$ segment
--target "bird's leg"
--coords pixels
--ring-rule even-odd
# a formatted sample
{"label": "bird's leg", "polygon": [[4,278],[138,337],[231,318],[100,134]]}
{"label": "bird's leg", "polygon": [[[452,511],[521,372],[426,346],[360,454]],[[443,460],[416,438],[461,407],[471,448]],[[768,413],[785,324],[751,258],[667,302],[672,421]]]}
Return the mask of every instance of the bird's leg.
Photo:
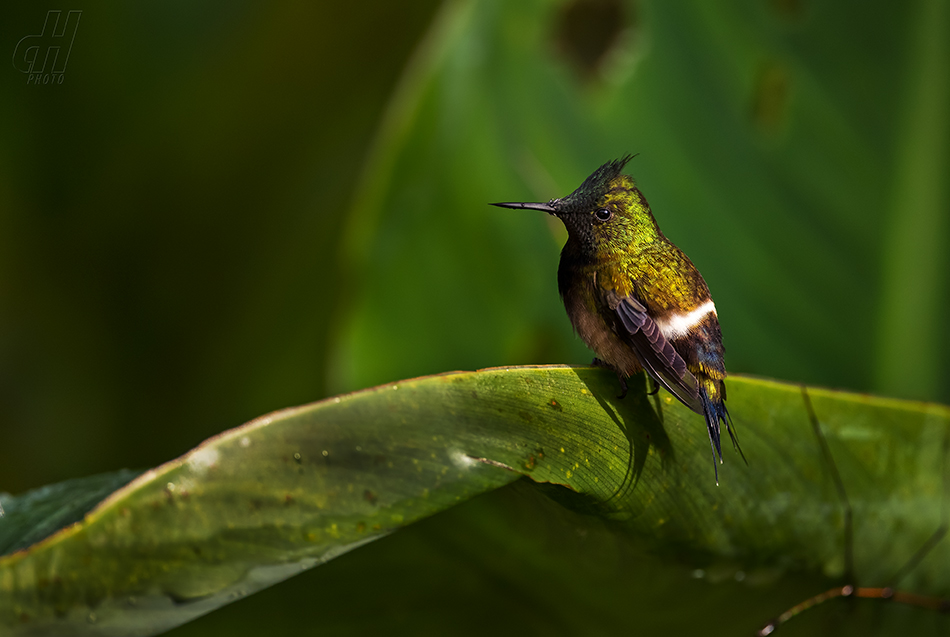
{"label": "bird's leg", "polygon": [[617,398],[622,400],[627,395],[628,391],[628,386],[626,380],[622,374],[618,370],[617,372],[618,380],[621,386],[622,392]]}
{"label": "bird's leg", "polygon": [[652,389],[646,393],[647,395],[652,396],[656,395],[659,390],[659,384],[650,376],[648,376],[648,380],[652,387]]}
{"label": "bird's leg", "polygon": [[[620,371],[614,370],[617,375],[621,387],[622,393],[616,398],[622,399],[628,394],[628,386],[625,378]],[[611,366],[599,358],[595,357],[592,362],[592,366],[613,369]]]}

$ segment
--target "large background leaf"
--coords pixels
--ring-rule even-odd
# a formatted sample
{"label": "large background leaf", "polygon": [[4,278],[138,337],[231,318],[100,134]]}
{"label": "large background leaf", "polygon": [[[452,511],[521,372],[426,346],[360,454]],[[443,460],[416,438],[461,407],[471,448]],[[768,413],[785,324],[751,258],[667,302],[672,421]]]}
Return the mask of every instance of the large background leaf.
{"label": "large background leaf", "polygon": [[[490,200],[551,197],[569,192],[593,167],[624,152],[641,152],[631,167],[667,234],[697,262],[711,286],[723,319],[729,369],[895,395],[949,401],[946,264],[947,228],[947,7],[938,0],[910,3],[552,3],[448,2],[429,28],[436,2],[252,6],[86,7],[63,86],[29,87],[12,66],[0,75],[0,428],[0,491],[16,492],[62,479],[130,466],[155,466],[216,432],[272,409],[412,374],[509,363],[584,362],[590,356],[571,335],[555,294],[554,275],[560,238],[538,218],[483,207]],[[449,573],[470,601],[513,605],[484,564],[500,553],[526,555],[545,525],[513,525],[509,498],[481,500],[408,536],[398,535],[330,565],[352,576],[354,599],[384,599],[400,627],[426,621]],[[281,592],[258,596],[182,630],[237,634],[280,623],[293,631],[296,614],[274,610],[308,598],[315,574]],[[15,3],[0,8],[0,40],[10,52],[23,35],[38,32],[46,11]],[[594,42],[610,46],[602,64],[582,65],[573,36],[592,15]],[[359,183],[359,168],[385,102],[411,48],[416,50]],[[659,565],[638,600],[682,600],[658,582]],[[622,6],[623,20],[598,18],[591,6]],[[379,568],[401,576],[397,595],[383,579],[370,584]],[[349,249],[342,268],[334,253],[345,225]],[[480,520],[460,542],[457,524]],[[544,625],[541,613],[521,626]],[[713,611],[693,594],[690,605]]]}
{"label": "large background leaf", "polygon": [[[701,2],[623,4],[621,24],[597,23],[606,40],[612,26],[623,26],[598,77],[583,84],[556,51],[558,27],[566,5],[538,0],[526,3],[456,2],[447,4],[397,96],[360,190],[351,226],[353,260],[363,276],[338,357],[342,387],[352,388],[453,366],[569,360],[585,356],[562,317],[553,280],[562,236],[550,237],[542,215],[486,208],[487,201],[545,200],[571,192],[598,164],[629,151],[641,153],[628,167],[652,205],[661,227],[700,267],[720,307],[730,369],[919,398],[947,398],[948,339],[932,321],[946,310],[948,283],[941,260],[947,240],[950,94],[943,55],[948,19],[932,27],[943,6],[882,5],[870,12],[866,5],[739,2],[713,7]],[[900,125],[916,109],[935,109],[920,140]],[[893,243],[906,233],[917,239],[901,247]],[[918,91],[918,83],[943,89]],[[905,279],[891,281],[896,267]]]}

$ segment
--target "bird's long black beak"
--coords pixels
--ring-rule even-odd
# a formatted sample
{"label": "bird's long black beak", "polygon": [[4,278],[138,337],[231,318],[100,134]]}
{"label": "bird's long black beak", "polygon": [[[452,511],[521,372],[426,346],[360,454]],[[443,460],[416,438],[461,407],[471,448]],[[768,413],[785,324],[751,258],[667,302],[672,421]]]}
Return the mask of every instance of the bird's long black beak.
{"label": "bird's long black beak", "polygon": [[511,202],[507,202],[505,203],[492,203],[492,205],[499,207],[515,209],[523,209],[543,211],[553,215],[557,213],[555,209],[550,203],[533,203]]}

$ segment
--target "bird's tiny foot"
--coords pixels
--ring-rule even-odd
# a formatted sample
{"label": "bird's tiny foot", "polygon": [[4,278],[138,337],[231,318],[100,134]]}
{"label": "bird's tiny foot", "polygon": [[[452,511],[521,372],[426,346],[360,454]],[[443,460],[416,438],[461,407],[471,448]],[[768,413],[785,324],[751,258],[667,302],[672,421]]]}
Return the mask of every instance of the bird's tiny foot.
{"label": "bird's tiny foot", "polygon": [[656,395],[658,393],[659,389],[659,385],[651,376],[649,379],[652,386],[652,388],[647,394],[650,396]]}
{"label": "bird's tiny foot", "polygon": [[622,392],[617,398],[622,400],[627,395],[628,391],[628,386],[626,381],[624,377],[618,372],[617,376],[621,386]]}

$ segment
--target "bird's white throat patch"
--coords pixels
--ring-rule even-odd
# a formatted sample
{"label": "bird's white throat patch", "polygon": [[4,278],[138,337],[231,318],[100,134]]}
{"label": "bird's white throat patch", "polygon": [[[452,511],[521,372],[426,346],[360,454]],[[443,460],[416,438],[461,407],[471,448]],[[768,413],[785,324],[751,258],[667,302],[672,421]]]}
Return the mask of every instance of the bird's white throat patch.
{"label": "bird's white throat patch", "polygon": [[713,302],[711,299],[686,314],[672,313],[655,321],[659,329],[666,339],[671,340],[687,335],[689,330],[701,322],[707,315],[711,313],[715,316],[716,310]]}

